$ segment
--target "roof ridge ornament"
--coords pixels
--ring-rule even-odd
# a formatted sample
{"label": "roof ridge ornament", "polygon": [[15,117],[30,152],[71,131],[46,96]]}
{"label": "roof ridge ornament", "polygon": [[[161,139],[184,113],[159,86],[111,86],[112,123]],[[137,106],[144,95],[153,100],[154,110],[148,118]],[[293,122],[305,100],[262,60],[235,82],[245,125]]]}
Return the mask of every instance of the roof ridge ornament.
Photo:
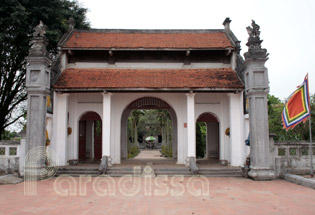
{"label": "roof ridge ornament", "polygon": [[70,17],[68,21],[68,27],[69,25],[68,29],[69,28],[68,30],[70,31],[74,30],[75,25],[75,21],[73,17]]}
{"label": "roof ridge ornament", "polygon": [[228,17],[224,20],[223,24],[225,28],[225,30],[230,30],[230,24],[232,20]]}
{"label": "roof ridge ornament", "polygon": [[260,39],[260,26],[253,20],[252,19],[251,28],[250,26],[246,27],[246,29],[249,35],[248,40],[248,41],[246,44],[247,47],[248,45],[248,52],[244,53],[245,61],[252,59],[268,60],[268,56],[267,49],[265,49],[261,48],[261,43],[264,41]]}

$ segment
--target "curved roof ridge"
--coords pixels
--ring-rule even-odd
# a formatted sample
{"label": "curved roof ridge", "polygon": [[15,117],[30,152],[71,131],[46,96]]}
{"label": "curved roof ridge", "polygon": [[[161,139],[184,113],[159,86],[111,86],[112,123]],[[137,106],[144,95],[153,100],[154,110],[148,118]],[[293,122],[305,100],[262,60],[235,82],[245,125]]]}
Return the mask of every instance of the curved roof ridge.
{"label": "curved roof ridge", "polygon": [[74,29],[74,32],[83,32],[90,33],[88,32],[103,33],[214,33],[223,32],[226,30],[222,29],[100,29],[95,28],[91,29],[83,30],[78,29]]}

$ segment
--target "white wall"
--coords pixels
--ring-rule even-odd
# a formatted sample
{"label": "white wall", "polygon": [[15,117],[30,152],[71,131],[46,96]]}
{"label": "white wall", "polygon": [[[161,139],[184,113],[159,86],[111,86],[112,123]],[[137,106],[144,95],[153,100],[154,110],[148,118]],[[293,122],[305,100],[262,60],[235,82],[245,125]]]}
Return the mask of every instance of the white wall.
{"label": "white wall", "polygon": [[226,108],[227,103],[226,102],[227,98],[226,93],[197,93],[195,99],[196,106],[195,121],[197,121],[198,117],[202,114],[206,112],[209,112],[216,116],[219,122],[219,159],[222,160],[230,160],[229,157],[230,153],[229,148],[229,139],[230,138],[225,135],[225,131],[229,126],[228,108]]}
{"label": "white wall", "polygon": [[69,106],[69,110],[73,110],[69,112],[69,125],[72,129],[72,134],[68,136],[69,158],[70,159],[78,159],[78,149],[79,151],[78,145],[79,121],[82,116],[86,113],[90,111],[96,112],[101,118],[103,121],[102,116],[102,106],[103,108],[102,101],[102,95],[99,93],[73,93],[70,97]]}
{"label": "white wall", "polygon": [[[244,135],[245,141],[248,137],[249,133],[249,114],[245,114],[247,115],[244,115]],[[250,151],[250,146],[245,146],[244,151],[244,158],[245,160],[248,155],[249,155]]]}
{"label": "white wall", "polygon": [[[187,98],[185,93],[113,93],[111,103],[111,146],[110,150],[112,159],[112,163],[120,163],[121,141],[121,117],[124,110],[129,104],[137,99],[144,97],[155,97],[163,100],[169,104],[174,110],[176,114],[178,123],[178,156],[177,154],[178,163],[184,164],[187,156],[187,128],[184,128],[184,125],[187,121]],[[219,121],[219,138],[220,144],[219,148],[220,156],[220,160],[226,160],[230,161],[230,137],[225,135],[225,131],[229,126],[229,101],[226,93],[196,93],[195,100],[195,121],[203,112],[209,112],[215,115]],[[103,103],[102,93],[71,93],[69,97],[69,121],[68,126],[72,129],[72,133],[67,138],[68,144],[67,142],[68,159],[78,159],[78,138],[79,120],[82,115],[89,111],[93,111],[99,114],[102,119],[103,115],[102,111]],[[248,127],[245,127],[244,136],[248,131]],[[246,155],[246,148],[242,148],[242,150]],[[244,126],[248,120],[245,119]]]}
{"label": "white wall", "polygon": [[109,64],[104,62],[96,63],[98,62],[93,63],[89,62],[75,62],[77,63],[72,63],[68,64],[67,68],[116,68],[137,69],[172,69],[193,68],[209,69],[214,68],[231,68],[231,64],[217,63],[192,63],[188,65],[184,65],[184,63],[175,63],[165,62],[161,63],[137,62],[115,62],[115,64]]}

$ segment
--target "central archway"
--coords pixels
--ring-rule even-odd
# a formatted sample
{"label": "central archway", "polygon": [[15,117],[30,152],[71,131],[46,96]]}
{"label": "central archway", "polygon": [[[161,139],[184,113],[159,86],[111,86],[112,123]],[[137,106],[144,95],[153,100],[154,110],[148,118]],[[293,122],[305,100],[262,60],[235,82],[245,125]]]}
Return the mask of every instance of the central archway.
{"label": "central archway", "polygon": [[136,100],[129,104],[125,109],[122,114],[121,123],[121,158],[124,159],[128,159],[127,144],[128,143],[127,136],[128,117],[132,110],[139,109],[164,109],[168,111],[170,115],[172,122],[173,131],[172,136],[173,139],[172,144],[172,158],[177,158],[177,139],[178,141],[177,134],[177,117],[175,112],[173,108],[167,103],[161,99],[154,97],[144,97]]}

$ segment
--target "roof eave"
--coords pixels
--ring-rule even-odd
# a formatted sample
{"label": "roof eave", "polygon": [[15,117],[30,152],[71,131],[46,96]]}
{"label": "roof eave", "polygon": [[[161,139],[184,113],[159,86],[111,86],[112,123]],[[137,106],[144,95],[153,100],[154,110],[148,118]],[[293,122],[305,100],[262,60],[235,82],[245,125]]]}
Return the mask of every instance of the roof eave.
{"label": "roof eave", "polygon": [[104,91],[120,93],[118,92],[187,92],[191,91],[198,92],[240,92],[244,90],[244,87],[238,87],[236,88],[54,88],[54,91],[59,92],[104,92]]}

